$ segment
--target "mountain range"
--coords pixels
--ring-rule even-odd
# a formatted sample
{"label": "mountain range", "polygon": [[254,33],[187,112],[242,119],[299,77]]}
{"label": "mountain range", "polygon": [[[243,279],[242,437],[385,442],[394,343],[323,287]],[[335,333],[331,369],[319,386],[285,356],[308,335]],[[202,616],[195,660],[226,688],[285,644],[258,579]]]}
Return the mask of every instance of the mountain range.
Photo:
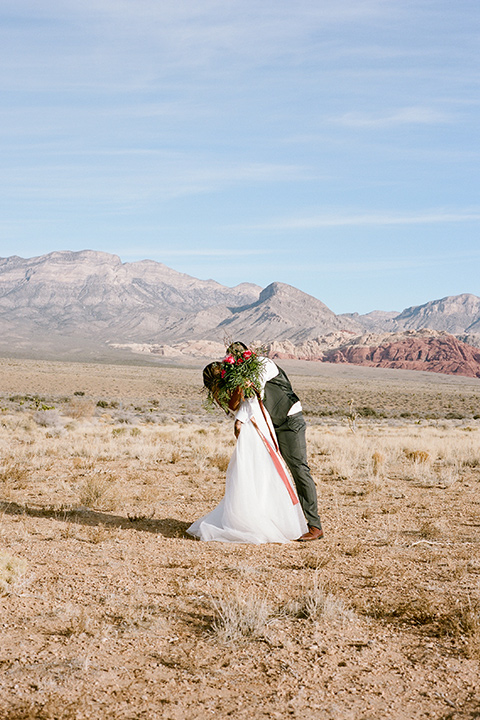
{"label": "mountain range", "polygon": [[367,345],[362,339],[378,335],[418,332],[427,329],[437,333],[455,335],[460,342],[480,345],[480,298],[470,294],[447,297],[397,312],[376,311],[363,315],[357,313],[337,315],[318,299],[284,283],[275,282],[264,288],[246,282],[230,288],[213,281],[197,279],[150,260],[124,264],[116,255],[87,250],[79,252],[62,251],[28,259],[16,256],[0,259],[0,350],[4,353],[64,357],[119,352],[118,348],[142,348],[161,354],[163,347],[184,348],[193,343],[201,350],[201,342],[223,344],[225,339],[242,338],[247,344],[256,341],[275,344],[280,355],[282,344],[289,349],[286,355],[302,357],[293,349],[314,344],[323,351],[348,344]]}

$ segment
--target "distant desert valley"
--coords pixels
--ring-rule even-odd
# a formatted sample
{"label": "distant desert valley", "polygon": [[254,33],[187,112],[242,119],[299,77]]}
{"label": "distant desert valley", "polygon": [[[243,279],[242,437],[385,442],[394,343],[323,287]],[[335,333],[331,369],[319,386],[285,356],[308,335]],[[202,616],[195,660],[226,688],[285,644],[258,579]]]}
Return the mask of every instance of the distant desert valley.
{"label": "distant desert valley", "polygon": [[[470,294],[447,298],[396,313],[337,316],[320,301],[279,282],[264,289],[246,283],[233,288],[191,278],[152,261],[124,265],[116,256],[89,251],[57,253],[29,260],[13,257],[0,262],[0,720],[144,720],[287,718],[338,720],[472,720],[480,715],[480,415],[479,355],[480,299]],[[234,442],[232,419],[219,410],[206,411],[201,367],[224,352],[226,338],[264,345],[288,374],[302,402],[307,423],[309,461],[317,487],[325,538],[319,542],[257,545],[202,543],[185,534],[187,526],[220,502]]]}

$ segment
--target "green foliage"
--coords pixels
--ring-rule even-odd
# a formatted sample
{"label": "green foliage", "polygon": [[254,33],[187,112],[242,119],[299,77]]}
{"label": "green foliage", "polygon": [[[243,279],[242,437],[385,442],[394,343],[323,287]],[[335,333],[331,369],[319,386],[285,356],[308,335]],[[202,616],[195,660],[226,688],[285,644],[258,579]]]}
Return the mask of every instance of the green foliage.
{"label": "green foliage", "polygon": [[374,409],[369,406],[364,406],[358,410],[358,414],[363,417],[376,417],[378,414],[375,409]]}
{"label": "green foliage", "polygon": [[238,390],[243,398],[253,397],[261,390],[261,378],[263,370],[263,361],[253,350],[233,349],[218,365],[212,387],[208,389],[207,405],[218,404],[227,413],[234,393]]}
{"label": "green foliage", "polygon": [[19,405],[23,405],[27,403],[31,405],[36,409],[45,411],[54,409],[54,405],[47,404],[47,399],[43,397],[36,395],[15,395],[8,398],[10,402],[18,402]]}

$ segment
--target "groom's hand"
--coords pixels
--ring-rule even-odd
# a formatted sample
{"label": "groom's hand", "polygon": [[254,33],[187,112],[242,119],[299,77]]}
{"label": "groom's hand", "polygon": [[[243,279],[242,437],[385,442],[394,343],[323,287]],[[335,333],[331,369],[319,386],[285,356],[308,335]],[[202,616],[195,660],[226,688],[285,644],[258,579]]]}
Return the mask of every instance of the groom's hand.
{"label": "groom's hand", "polygon": [[236,420],[234,424],[234,434],[237,440],[241,430],[242,422],[238,420]]}

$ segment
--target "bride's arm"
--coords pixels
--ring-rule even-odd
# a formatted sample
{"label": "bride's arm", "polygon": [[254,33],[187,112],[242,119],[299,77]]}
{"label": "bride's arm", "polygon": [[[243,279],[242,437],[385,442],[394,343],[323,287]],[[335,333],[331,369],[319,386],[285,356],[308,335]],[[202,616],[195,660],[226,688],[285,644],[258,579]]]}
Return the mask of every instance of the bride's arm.
{"label": "bride's arm", "polygon": [[241,429],[242,424],[249,421],[253,414],[252,403],[253,405],[254,398],[245,398],[241,403],[235,416],[234,428],[234,432],[236,439],[239,436]]}

